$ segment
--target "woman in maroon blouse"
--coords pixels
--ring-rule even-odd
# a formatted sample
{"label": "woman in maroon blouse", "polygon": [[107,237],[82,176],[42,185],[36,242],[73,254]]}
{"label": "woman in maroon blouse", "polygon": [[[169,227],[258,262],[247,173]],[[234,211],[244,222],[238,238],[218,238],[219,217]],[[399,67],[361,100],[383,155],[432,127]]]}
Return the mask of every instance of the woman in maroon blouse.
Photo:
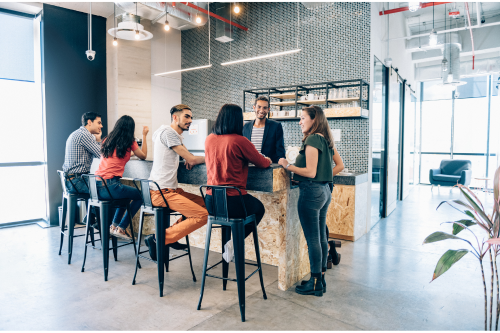
{"label": "woman in maroon blouse", "polygon": [[[211,185],[234,186],[240,189],[245,205],[246,210],[248,215],[255,214],[258,225],[265,213],[264,205],[256,198],[246,192],[246,187],[248,172],[248,164],[249,162],[260,168],[266,168],[270,166],[271,162],[270,158],[265,157],[258,152],[253,144],[246,138],[242,134],[244,122],[242,108],[233,104],[225,104],[220,110],[213,128],[212,134],[207,137],[205,144],[205,160],[207,171],[207,184]],[[227,204],[228,214],[230,218],[244,218],[244,211],[241,205],[238,191],[230,188],[227,192]],[[210,215],[213,214],[212,204],[213,200],[210,189],[208,188],[206,198],[206,207]],[[253,229],[252,225],[245,226],[245,237],[249,235]]]}

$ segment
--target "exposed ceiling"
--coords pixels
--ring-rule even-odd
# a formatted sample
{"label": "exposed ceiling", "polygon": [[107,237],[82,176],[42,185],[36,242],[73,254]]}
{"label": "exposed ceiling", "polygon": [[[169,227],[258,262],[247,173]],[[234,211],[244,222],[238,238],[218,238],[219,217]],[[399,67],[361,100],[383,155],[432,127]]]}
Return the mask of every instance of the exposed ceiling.
{"label": "exposed ceiling", "polygon": [[[464,27],[464,21],[467,17],[464,2],[455,2],[453,3],[443,4],[419,9],[415,12],[406,11],[402,13],[406,19],[408,32],[412,35],[428,32],[432,29],[433,21],[433,7],[434,9],[434,27],[437,31],[445,29],[445,16],[446,18],[446,27],[449,28],[451,23],[452,27]],[[480,2],[480,7],[482,12],[482,16],[487,22],[492,20],[497,21],[500,16],[500,2]],[[469,2],[469,12],[472,25],[475,25],[477,20],[476,9],[476,2]],[[447,17],[447,12],[451,10],[451,9],[460,11],[459,17],[455,19]],[[408,2],[404,2],[400,3],[390,3],[390,9],[395,8],[408,6]]]}

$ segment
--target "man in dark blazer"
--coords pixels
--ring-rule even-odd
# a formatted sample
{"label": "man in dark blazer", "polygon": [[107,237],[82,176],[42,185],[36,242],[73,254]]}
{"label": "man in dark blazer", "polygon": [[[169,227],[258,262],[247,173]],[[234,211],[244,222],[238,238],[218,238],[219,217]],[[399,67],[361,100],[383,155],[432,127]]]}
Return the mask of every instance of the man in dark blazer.
{"label": "man in dark blazer", "polygon": [[264,96],[259,96],[255,101],[253,106],[256,116],[255,120],[249,122],[244,125],[243,134],[247,139],[251,141],[259,152],[267,157],[271,158],[273,163],[277,163],[280,158],[285,158],[285,154],[283,134],[283,129],[281,124],[266,117],[269,112],[269,99]]}

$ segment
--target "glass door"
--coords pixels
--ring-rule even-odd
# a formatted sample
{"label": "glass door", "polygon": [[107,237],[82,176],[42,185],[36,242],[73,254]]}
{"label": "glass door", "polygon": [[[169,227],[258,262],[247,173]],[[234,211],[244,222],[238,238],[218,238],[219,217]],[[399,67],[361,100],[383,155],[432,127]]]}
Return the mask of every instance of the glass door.
{"label": "glass door", "polygon": [[404,106],[402,114],[402,149],[400,161],[401,163],[401,178],[400,201],[407,197],[415,184],[414,173],[415,131],[416,99],[412,93],[410,88],[405,84],[402,98],[404,99]]}
{"label": "glass door", "polygon": [[371,196],[371,224],[372,226],[379,221],[383,214],[384,202],[383,186],[385,177],[385,117],[387,85],[385,80],[388,71],[381,61],[374,57],[374,79],[372,91],[372,109],[370,110],[372,123],[372,173]]}
{"label": "glass door", "polygon": [[398,198],[399,180],[399,163],[400,141],[400,133],[401,93],[401,87],[402,83],[399,81],[398,74],[391,67],[390,71],[389,82],[389,98],[388,113],[386,121],[386,132],[387,140],[386,144],[387,150],[386,184],[387,189],[385,207],[385,216],[383,217],[389,216],[396,207]]}

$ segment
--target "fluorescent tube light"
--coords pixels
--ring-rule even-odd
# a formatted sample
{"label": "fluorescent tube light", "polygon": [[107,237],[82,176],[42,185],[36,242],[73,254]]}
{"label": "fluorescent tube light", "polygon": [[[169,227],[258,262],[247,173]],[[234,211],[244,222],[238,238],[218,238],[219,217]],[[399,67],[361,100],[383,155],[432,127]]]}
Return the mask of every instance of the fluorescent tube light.
{"label": "fluorescent tube light", "polygon": [[295,49],[293,50],[292,50],[276,53],[264,55],[259,56],[250,58],[243,59],[222,63],[220,64],[224,66],[229,65],[239,63],[256,60],[267,58],[284,55],[294,53],[300,52],[302,50],[300,49]]}
{"label": "fluorescent tube light", "polygon": [[167,72],[155,74],[155,76],[161,76],[176,73],[188,71],[199,69],[207,68],[212,67],[212,64],[208,64],[210,65],[201,66],[197,67],[189,68],[178,70]]}

